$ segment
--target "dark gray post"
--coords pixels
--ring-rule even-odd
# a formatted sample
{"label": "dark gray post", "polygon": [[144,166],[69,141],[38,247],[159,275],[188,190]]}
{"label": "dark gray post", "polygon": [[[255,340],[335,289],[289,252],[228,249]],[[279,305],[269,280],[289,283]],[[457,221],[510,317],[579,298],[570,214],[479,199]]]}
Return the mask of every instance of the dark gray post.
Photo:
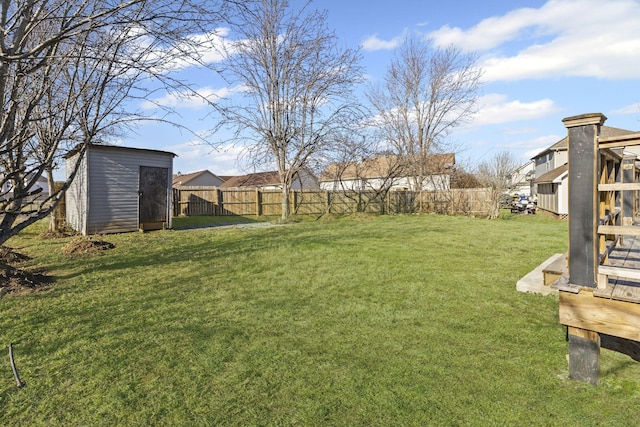
{"label": "dark gray post", "polygon": [[[569,284],[595,289],[597,285],[598,243],[597,227],[599,222],[598,195],[599,152],[597,139],[600,132],[600,127],[606,119],[604,115],[597,113],[564,118],[563,122],[568,129],[569,196]],[[569,347],[569,373],[571,379],[596,385],[599,381],[600,338],[597,332],[568,327]]]}
{"label": "dark gray post", "polygon": [[593,385],[598,385],[600,373],[600,335],[596,332],[583,330],[570,327],[568,332],[569,344],[569,375],[571,379],[578,381],[589,383]]}
{"label": "dark gray post", "polygon": [[596,280],[598,257],[598,244],[597,227],[598,223],[597,186],[599,163],[597,140],[601,126],[607,118],[603,114],[597,113],[564,118],[563,122],[568,129],[569,196],[568,208],[569,212],[569,284],[592,288],[596,288]]}

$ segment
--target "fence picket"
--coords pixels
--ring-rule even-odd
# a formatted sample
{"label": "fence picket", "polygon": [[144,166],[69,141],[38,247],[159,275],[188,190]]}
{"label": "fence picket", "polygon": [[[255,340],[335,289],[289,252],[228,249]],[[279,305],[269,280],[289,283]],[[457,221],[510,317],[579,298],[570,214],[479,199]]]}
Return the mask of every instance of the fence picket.
{"label": "fence picket", "polygon": [[[293,190],[290,199],[292,203],[292,212],[296,214],[320,215],[324,213],[346,214],[360,212],[383,214],[432,213],[481,216],[488,214],[490,199],[490,191],[486,189],[452,189],[447,191],[425,191],[421,192],[395,191],[384,194],[376,192],[309,190]],[[175,216],[194,216],[203,215],[218,216],[251,215],[277,216],[281,214],[281,190],[261,190],[240,188],[196,187],[175,187],[173,191],[173,212]]]}

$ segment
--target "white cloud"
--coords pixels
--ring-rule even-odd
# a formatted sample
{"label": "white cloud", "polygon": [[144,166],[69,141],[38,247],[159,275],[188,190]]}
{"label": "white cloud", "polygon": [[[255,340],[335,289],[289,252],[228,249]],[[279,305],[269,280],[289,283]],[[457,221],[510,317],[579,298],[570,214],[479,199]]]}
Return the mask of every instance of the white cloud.
{"label": "white cloud", "polygon": [[245,173],[238,161],[241,150],[241,148],[233,145],[227,145],[219,147],[214,147],[199,141],[194,140],[184,143],[161,148],[163,150],[175,153],[178,157],[174,158],[174,173],[180,172],[184,174],[206,169],[217,175],[240,175]]}
{"label": "white cloud", "polygon": [[169,49],[154,49],[149,55],[150,59],[161,60],[162,65],[153,72],[162,73],[177,71],[202,64],[210,64],[223,61],[228,53],[234,52],[233,43],[228,41],[227,38],[230,32],[229,28],[218,28],[210,32],[192,35],[186,42],[176,47]]}
{"label": "white cloud", "polygon": [[216,89],[208,87],[199,88],[194,92],[174,92],[165,94],[165,96],[145,101],[141,104],[141,108],[145,110],[152,110],[158,107],[166,107],[174,109],[182,108],[196,110],[207,107],[210,103],[214,103],[223,98],[235,93],[243,90],[243,86],[237,86],[232,88],[226,87]]}
{"label": "white cloud", "polygon": [[[583,76],[614,79],[637,78],[640,65],[640,2],[633,0],[551,0],[538,9],[528,8],[517,9],[499,17],[488,18],[468,30],[444,26],[430,34],[436,44],[442,46],[452,44],[465,50],[487,52],[481,64],[485,71],[485,81],[498,81],[567,76]],[[500,48],[506,50],[523,43],[528,45],[507,53],[492,51]]]}
{"label": "white cloud", "polygon": [[501,17],[493,17],[485,19],[469,30],[465,31],[459,28],[452,28],[446,25],[435,31],[429,34],[436,45],[441,46],[455,45],[467,51],[486,50],[494,48],[505,42],[513,39],[527,27],[537,23],[535,9],[525,8],[512,11]]}
{"label": "white cloud", "polygon": [[471,127],[477,127],[487,125],[491,125],[543,118],[555,114],[558,109],[553,100],[547,98],[531,102],[523,102],[519,100],[509,100],[507,96],[502,94],[491,94],[480,97],[478,101],[479,110],[470,124]]}
{"label": "white cloud", "polygon": [[372,35],[370,36],[362,42],[362,48],[366,51],[388,50],[392,50],[401,44],[406,34],[406,30],[400,35],[395,37],[390,40],[383,40],[379,38],[377,34]]}
{"label": "white cloud", "polygon": [[635,115],[640,114],[640,102],[637,102],[611,111],[609,114],[627,115],[631,115],[633,114]]}

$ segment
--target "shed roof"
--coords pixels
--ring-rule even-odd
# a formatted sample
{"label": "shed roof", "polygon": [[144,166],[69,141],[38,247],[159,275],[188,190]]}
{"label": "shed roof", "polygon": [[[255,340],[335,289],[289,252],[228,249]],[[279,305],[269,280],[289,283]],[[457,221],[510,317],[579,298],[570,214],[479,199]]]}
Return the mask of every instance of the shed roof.
{"label": "shed roof", "polygon": [[[152,152],[154,153],[171,155],[173,157],[178,157],[175,153],[153,149],[139,148],[120,146],[104,144],[93,144],[89,144],[88,148],[92,150],[124,150],[144,152]],[[63,158],[69,158],[73,156],[79,152],[82,148],[83,144],[78,144],[70,151]]]}
{"label": "shed roof", "polygon": [[564,174],[568,172],[568,165],[567,163],[542,175],[535,180],[535,183],[539,184],[559,182],[557,180],[563,176]]}

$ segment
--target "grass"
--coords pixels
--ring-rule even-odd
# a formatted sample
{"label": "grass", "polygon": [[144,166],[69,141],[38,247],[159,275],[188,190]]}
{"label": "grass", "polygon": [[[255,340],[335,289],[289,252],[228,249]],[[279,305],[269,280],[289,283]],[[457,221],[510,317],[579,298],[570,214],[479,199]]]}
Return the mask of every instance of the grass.
{"label": "grass", "polygon": [[257,229],[195,229],[104,236],[117,247],[94,256],[64,257],[60,251],[69,239],[41,241],[34,226],[8,245],[34,257],[33,264],[46,268],[58,277],[53,289],[31,295],[9,295],[0,299],[0,345],[14,344],[16,361],[26,388],[16,389],[7,358],[0,366],[0,425],[111,425],[342,425],[346,426],[437,425],[636,425],[640,383],[640,365],[625,356],[602,349],[602,386],[594,387],[568,380],[564,327],[558,324],[557,298],[515,292],[516,281],[554,253],[567,251],[567,223],[536,216],[510,216],[497,221],[426,215],[338,218]]}

